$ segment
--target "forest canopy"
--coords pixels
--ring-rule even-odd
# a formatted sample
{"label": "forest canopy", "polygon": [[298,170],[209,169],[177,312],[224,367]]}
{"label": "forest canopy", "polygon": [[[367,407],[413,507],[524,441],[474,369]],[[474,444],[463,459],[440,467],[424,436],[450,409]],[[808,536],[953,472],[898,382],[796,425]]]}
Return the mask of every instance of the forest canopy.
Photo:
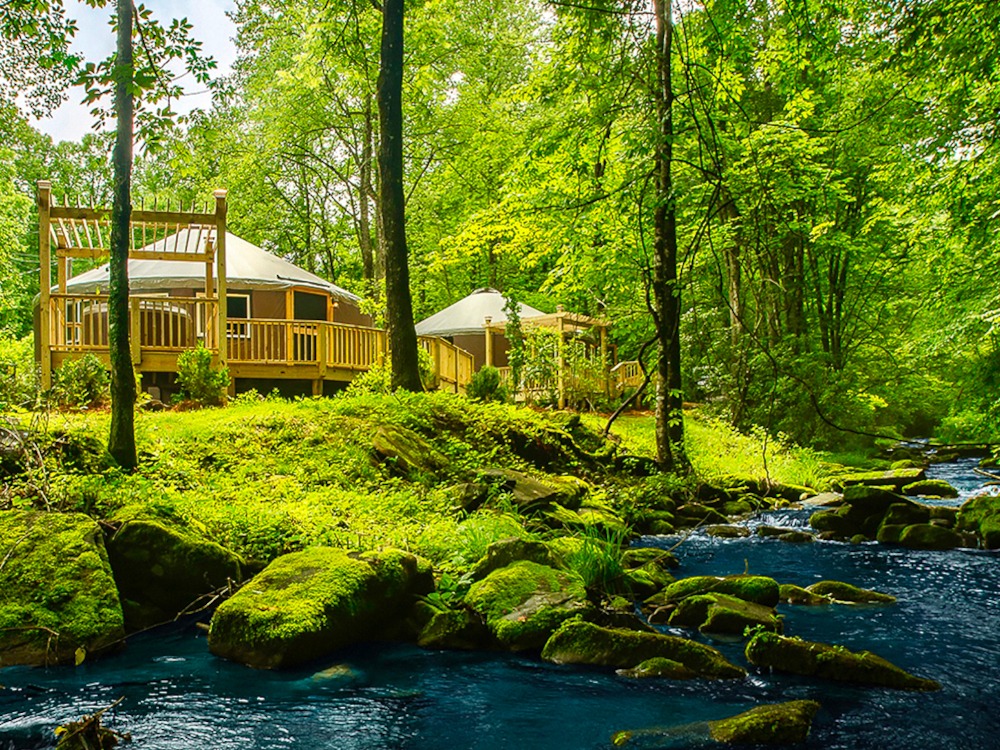
{"label": "forest canopy", "polygon": [[[928,435],[954,440],[1000,440],[1000,247],[1000,6],[975,0],[704,0],[673,5],[670,55],[672,189],[663,196],[654,171],[664,132],[657,106],[656,2],[640,1],[427,0],[407,3],[403,122],[407,240],[414,316],[418,321],[480,287],[491,286],[549,313],[557,306],[610,320],[618,359],[635,359],[654,332],[651,304],[655,213],[667,203],[676,214],[683,397],[716,411],[743,429],[757,424],[803,443],[832,449],[867,445],[877,435]],[[228,189],[231,231],[366,298],[372,312],[383,310],[377,91],[381,15],[368,0],[236,0],[237,61],[232,75],[215,82],[215,104],[168,130],[136,159],[132,200],[204,202],[216,187]],[[38,290],[37,226],[32,208],[36,180],[49,178],[57,195],[109,206],[111,135],[94,133],[77,142],[54,143],[30,124],[14,100],[0,99],[0,310],[4,357],[29,351],[11,344],[31,335],[32,301]],[[65,53],[44,59],[48,74],[33,79],[10,55],[45,53],[23,45],[0,55],[0,80],[42,107],[81,63]]]}

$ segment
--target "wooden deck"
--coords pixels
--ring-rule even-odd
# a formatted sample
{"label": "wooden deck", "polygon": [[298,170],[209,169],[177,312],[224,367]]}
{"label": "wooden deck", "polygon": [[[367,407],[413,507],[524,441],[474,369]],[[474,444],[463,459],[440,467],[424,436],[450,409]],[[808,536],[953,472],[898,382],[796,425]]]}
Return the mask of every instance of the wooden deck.
{"label": "wooden deck", "polygon": [[[321,392],[323,381],[347,382],[385,358],[387,351],[385,330],[319,321],[259,319],[228,319],[225,356],[221,358],[214,323],[218,301],[214,298],[172,298],[135,295],[130,298],[130,333],[133,365],[138,372],[175,372],[179,353],[201,345],[211,350],[219,362],[224,361],[232,378],[313,380],[315,392]],[[66,361],[89,353],[108,361],[107,295],[51,294],[47,339],[54,370]],[[419,345],[431,355],[439,388],[463,393],[473,373],[473,355],[437,337],[420,337]]]}

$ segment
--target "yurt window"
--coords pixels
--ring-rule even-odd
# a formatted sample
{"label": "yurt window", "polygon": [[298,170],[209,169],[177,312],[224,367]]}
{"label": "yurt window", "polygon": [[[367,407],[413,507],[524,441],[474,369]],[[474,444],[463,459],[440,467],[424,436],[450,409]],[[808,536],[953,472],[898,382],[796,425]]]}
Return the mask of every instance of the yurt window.
{"label": "yurt window", "polygon": [[327,296],[317,294],[295,291],[294,296],[294,319],[299,320],[310,320],[323,321],[327,320]]}
{"label": "yurt window", "polygon": [[[227,320],[250,319],[250,294],[227,294],[226,300],[227,310]],[[249,336],[249,324],[230,325],[230,335],[241,337],[245,337]]]}

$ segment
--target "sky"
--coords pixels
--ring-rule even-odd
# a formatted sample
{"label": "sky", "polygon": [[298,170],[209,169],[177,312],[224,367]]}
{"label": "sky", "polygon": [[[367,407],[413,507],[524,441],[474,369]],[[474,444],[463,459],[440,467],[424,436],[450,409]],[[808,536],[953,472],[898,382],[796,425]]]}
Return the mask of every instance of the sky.
{"label": "sky", "polygon": [[[237,29],[225,12],[235,9],[235,0],[145,0],[145,5],[153,11],[156,18],[166,25],[172,18],[187,18],[193,27],[192,35],[203,44],[203,52],[217,61],[215,76],[229,74],[237,53],[233,40]],[[85,60],[96,62],[105,59],[114,49],[115,41],[109,22],[114,7],[94,10],[79,0],[67,0],[67,13],[77,20],[78,29],[72,49],[83,54]],[[72,87],[66,102],[49,117],[33,123],[37,128],[57,141],[69,140],[78,141],[87,133],[93,131],[94,120],[87,106],[80,103],[83,97],[82,88]],[[188,94],[176,103],[176,111],[186,113],[195,108],[209,108],[211,101],[210,94],[204,91],[204,87],[192,81]]]}

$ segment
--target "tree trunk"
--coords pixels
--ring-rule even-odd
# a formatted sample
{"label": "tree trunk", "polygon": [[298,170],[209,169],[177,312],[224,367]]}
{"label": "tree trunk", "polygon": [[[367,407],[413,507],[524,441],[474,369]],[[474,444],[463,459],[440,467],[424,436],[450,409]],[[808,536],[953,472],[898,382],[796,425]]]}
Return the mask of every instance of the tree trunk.
{"label": "tree trunk", "polygon": [[373,129],[371,105],[370,98],[366,98],[364,113],[364,125],[360,177],[358,223],[359,244],[362,258],[363,272],[363,279],[371,290],[376,291],[376,299],[378,286],[376,282],[374,254],[371,232],[371,225],[369,213],[369,202],[372,191],[371,177],[372,163],[372,149]]}
{"label": "tree trunk", "polygon": [[664,471],[685,471],[689,468],[684,445],[680,344],[681,292],[677,274],[678,248],[676,229],[676,206],[672,183],[673,133],[672,111],[673,100],[671,64],[672,16],[671,0],[653,0],[656,22],[656,38],[657,72],[654,96],[660,129],[656,153],[657,197],[654,219],[654,237],[652,298],[659,350],[657,369],[659,380],[656,399],[655,429],[659,464]]}
{"label": "tree trunk", "polygon": [[114,189],[111,222],[108,313],[109,325],[109,349],[111,365],[111,420],[108,451],[123,469],[133,470],[137,463],[134,429],[134,407],[136,396],[136,386],[129,341],[129,312],[128,265],[131,213],[130,190],[132,164],[133,118],[133,96],[130,90],[133,66],[132,49],[132,0],[117,0],[117,62],[115,100],[117,124],[116,140],[113,153]]}
{"label": "tree trunk", "polygon": [[392,387],[415,391],[423,390],[418,365],[418,347],[414,324],[409,284],[408,256],[405,229],[405,198],[403,181],[402,116],[401,98],[403,73],[404,0],[383,0],[383,23],[381,41],[381,60],[377,93],[380,121],[380,138],[378,155],[380,180],[380,211],[385,252],[386,316]]}

